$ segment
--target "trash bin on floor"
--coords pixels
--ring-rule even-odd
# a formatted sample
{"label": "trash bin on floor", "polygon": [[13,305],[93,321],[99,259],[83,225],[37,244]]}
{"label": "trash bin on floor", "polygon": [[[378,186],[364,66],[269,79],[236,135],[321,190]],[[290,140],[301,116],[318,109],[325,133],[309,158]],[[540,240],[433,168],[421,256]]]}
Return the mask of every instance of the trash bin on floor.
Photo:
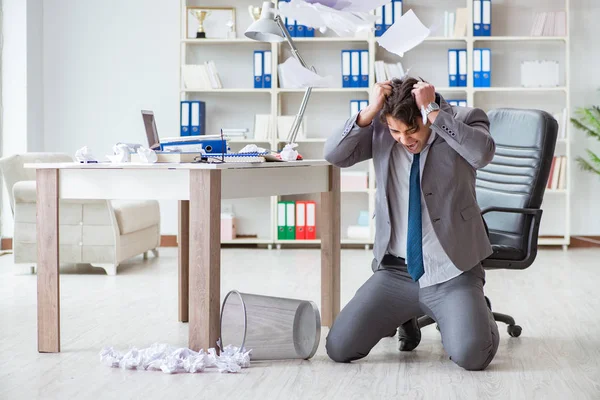
{"label": "trash bin on floor", "polygon": [[315,303],[310,301],[264,296],[231,291],[226,296],[223,303],[221,313],[221,345],[232,345],[252,351],[251,360],[308,359],[314,356],[319,344],[321,331],[320,313]]}

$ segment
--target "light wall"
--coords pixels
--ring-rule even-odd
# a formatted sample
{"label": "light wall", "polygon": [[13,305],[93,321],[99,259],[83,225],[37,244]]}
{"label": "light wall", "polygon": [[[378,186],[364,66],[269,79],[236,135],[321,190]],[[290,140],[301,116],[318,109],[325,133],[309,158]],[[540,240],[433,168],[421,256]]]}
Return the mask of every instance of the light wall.
{"label": "light wall", "polygon": [[[85,145],[90,147],[99,159],[110,153],[116,142],[145,143],[140,109],[155,110],[160,136],[178,135],[179,1],[143,0],[85,2],[74,0],[43,0],[43,7],[25,8],[23,0],[4,0],[5,20],[8,12],[16,18],[5,25],[4,74],[5,90],[15,97],[4,98],[4,154],[23,150],[24,143],[31,150],[42,150],[64,152],[73,155],[77,149]],[[600,103],[600,76],[596,72],[600,59],[595,42],[600,35],[600,2],[593,0],[571,0],[571,93],[573,107]],[[571,234],[600,235],[600,178],[574,169]],[[162,234],[175,234],[177,230],[175,202],[161,202]],[[573,130],[573,156],[582,155],[586,146],[600,151],[598,143]],[[24,18],[28,19],[27,53],[23,45]],[[28,0],[29,4],[39,5],[41,0]],[[12,56],[10,65],[6,65],[9,54]],[[26,88],[27,76],[32,87]],[[39,80],[41,68],[43,81]],[[27,136],[25,126],[30,129]]]}

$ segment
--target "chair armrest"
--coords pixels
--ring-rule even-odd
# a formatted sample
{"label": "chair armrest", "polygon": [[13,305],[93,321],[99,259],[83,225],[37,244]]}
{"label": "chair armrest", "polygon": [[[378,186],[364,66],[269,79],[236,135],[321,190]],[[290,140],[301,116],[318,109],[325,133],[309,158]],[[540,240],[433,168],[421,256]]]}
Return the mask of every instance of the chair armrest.
{"label": "chair armrest", "polygon": [[481,214],[482,216],[490,212],[495,212],[514,213],[533,216],[530,227],[525,259],[519,261],[489,260],[484,260],[484,268],[507,268],[502,263],[508,263],[508,267],[515,269],[524,269],[530,266],[537,256],[538,242],[539,228],[543,211],[542,209],[520,208],[496,207],[489,207],[482,210]]}
{"label": "chair armrest", "polygon": [[13,187],[13,196],[15,204],[20,203],[36,203],[36,181],[20,181],[15,183]]}
{"label": "chair armrest", "polygon": [[542,213],[542,209],[519,208],[497,207],[489,207],[482,210],[481,214],[484,215],[489,212],[499,212],[514,213],[534,215],[535,218],[540,218]]}

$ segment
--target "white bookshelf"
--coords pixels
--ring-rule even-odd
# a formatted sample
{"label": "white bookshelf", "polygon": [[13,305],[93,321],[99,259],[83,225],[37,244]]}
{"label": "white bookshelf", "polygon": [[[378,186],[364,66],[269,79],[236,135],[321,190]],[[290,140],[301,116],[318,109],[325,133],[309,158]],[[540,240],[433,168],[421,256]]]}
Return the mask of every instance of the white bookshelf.
{"label": "white bookshelf", "polygon": [[[404,12],[411,8],[426,26],[441,26],[423,43],[400,58],[380,47],[373,35],[349,38],[338,37],[329,32],[324,35],[316,31],[316,38],[293,38],[304,59],[322,75],[332,75],[340,87],[314,88],[305,115],[306,138],[297,140],[301,154],[306,158],[322,158],[324,142],[331,133],[341,128],[348,117],[350,100],[367,100],[375,82],[374,61],[402,62],[405,68],[411,67],[410,75],[422,77],[432,83],[445,98],[467,100],[468,105],[488,110],[500,107],[540,108],[553,114],[566,108],[568,122],[570,117],[569,0],[492,0],[492,37],[472,37],[472,0],[404,0]],[[224,89],[199,90],[179,88],[181,100],[198,99],[207,103],[207,131],[216,133],[220,127],[247,128],[253,131],[255,114],[270,114],[275,125],[277,115],[296,115],[305,89],[279,88],[277,66],[291,56],[287,43],[261,43],[247,39],[242,35],[252,21],[247,11],[248,6],[259,4],[248,0],[181,0],[180,65],[213,60],[223,81]],[[259,244],[279,247],[284,244],[309,245],[319,244],[321,240],[277,240],[277,201],[282,200],[315,200],[319,211],[319,195],[258,198],[224,202],[223,209],[233,207],[239,235],[258,235],[255,239],[245,237],[223,243],[228,244]],[[568,158],[567,185],[564,190],[546,190],[540,245],[570,245],[571,150],[570,129],[567,125],[567,137],[557,142],[557,154]],[[185,37],[185,5],[235,7],[237,39],[189,39]],[[372,246],[375,230],[374,219],[370,219],[370,237],[362,241],[346,238],[346,226],[356,224],[359,211],[367,211],[372,217],[375,206],[375,177],[372,161],[367,161],[350,168],[367,172],[369,185],[365,190],[342,193],[342,244]],[[524,88],[519,86],[520,61],[533,59],[552,59],[560,62],[562,79],[559,87],[545,88]],[[340,52],[347,49],[369,50],[369,88],[341,88]],[[535,12],[566,10],[567,36],[528,36]],[[492,88],[474,88],[472,76],[472,62],[473,48],[488,47],[492,49]],[[451,48],[466,48],[468,61],[467,87],[448,87],[447,70],[447,51]],[[254,89],[252,79],[252,54],[254,50],[272,50],[272,89]],[[442,37],[444,11],[453,11],[459,7],[467,7],[468,13],[467,37]],[[230,141],[233,151],[251,143],[267,148],[280,149],[286,139],[255,140],[251,137]]]}

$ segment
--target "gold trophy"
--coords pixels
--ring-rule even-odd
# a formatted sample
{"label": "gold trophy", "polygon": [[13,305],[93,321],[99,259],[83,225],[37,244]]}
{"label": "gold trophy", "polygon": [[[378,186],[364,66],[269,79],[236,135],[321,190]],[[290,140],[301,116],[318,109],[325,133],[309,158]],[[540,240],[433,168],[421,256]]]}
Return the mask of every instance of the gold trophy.
{"label": "gold trophy", "polygon": [[196,34],[196,38],[198,39],[202,38],[206,38],[206,33],[205,33],[203,24],[206,17],[210,15],[212,13],[209,11],[203,10],[200,10],[196,11],[192,11],[192,14],[197,18],[199,25]]}
{"label": "gold trophy", "polygon": [[259,17],[261,16],[262,8],[260,7],[250,5],[248,8],[250,14],[253,19],[253,21],[256,21],[261,18]]}

